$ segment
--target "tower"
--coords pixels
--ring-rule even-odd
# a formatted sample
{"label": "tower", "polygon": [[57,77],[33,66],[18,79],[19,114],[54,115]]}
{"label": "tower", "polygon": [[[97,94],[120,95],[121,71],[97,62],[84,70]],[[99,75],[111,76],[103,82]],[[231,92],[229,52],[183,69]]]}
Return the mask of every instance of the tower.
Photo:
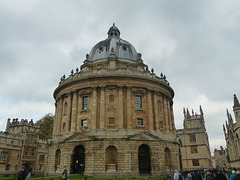
{"label": "tower", "polygon": [[198,114],[192,110],[192,114],[190,115],[188,108],[187,109],[183,108],[184,120],[184,128],[182,129],[178,129],[177,131],[177,135],[180,139],[182,143],[181,151],[182,165],[184,171],[190,171],[194,169],[194,168],[199,169],[202,167],[208,169],[212,168],[211,156],[209,142],[208,135],[206,131],[205,124],[204,115],[201,105],[199,109],[200,110],[200,114]]}
{"label": "tower", "polygon": [[230,164],[231,167],[239,167],[240,165],[240,138],[239,140],[240,134],[240,105],[237,97],[234,93],[233,102],[233,110],[236,123],[234,121],[231,114],[230,114],[228,110],[227,111],[227,119],[226,124],[223,128],[226,142],[227,148]]}

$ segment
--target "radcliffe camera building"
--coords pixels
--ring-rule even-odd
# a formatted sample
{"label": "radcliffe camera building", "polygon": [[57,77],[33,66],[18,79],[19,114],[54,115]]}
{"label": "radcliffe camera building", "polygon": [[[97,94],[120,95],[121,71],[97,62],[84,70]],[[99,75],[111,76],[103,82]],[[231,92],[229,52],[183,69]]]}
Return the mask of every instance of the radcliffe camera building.
{"label": "radcliffe camera building", "polygon": [[156,75],[153,69],[149,70],[148,66],[144,64],[141,56],[130,43],[120,38],[120,31],[114,24],[107,33],[108,37],[94,46],[79,69],[78,68],[67,77],[62,77],[59,84],[54,93],[56,107],[52,141],[49,147],[48,165],[47,172],[50,175],[58,174],[62,172],[64,166],[67,166],[71,173],[84,173],[86,175],[110,174],[117,175],[129,175],[136,176],[146,174],[157,176],[180,168],[179,149],[178,139],[176,135],[175,125],[173,113],[173,102],[174,92],[166,79],[165,75]]}
{"label": "radcliffe camera building", "polygon": [[240,167],[240,105],[237,97],[234,93],[234,97],[233,99],[234,101],[233,110],[236,122],[234,122],[232,117],[228,110],[227,111],[227,116],[228,122],[226,122],[226,125],[223,125],[223,128],[226,142],[228,154],[228,158],[231,167]]}

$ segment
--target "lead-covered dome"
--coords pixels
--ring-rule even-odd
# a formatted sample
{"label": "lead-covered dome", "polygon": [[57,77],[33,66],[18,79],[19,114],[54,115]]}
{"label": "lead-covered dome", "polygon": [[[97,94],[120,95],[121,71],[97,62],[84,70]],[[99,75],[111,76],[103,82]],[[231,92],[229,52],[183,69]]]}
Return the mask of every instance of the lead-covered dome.
{"label": "lead-covered dome", "polygon": [[126,41],[120,38],[120,32],[118,28],[116,27],[114,23],[113,24],[112,28],[111,26],[108,32],[108,38],[98,43],[94,46],[90,52],[88,60],[91,61],[108,58],[111,53],[112,47],[116,56],[116,57],[126,59],[133,60],[137,60],[138,58],[137,52],[136,51],[133,45]]}

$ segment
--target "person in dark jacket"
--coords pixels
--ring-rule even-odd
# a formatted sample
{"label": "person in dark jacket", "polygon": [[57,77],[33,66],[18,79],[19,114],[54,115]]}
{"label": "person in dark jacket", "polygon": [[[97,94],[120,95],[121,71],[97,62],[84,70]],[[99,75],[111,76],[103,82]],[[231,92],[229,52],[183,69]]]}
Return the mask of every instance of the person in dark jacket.
{"label": "person in dark jacket", "polygon": [[64,170],[62,174],[62,180],[67,180],[67,167],[65,165]]}
{"label": "person in dark jacket", "polygon": [[25,173],[24,168],[26,167],[22,166],[20,171],[18,172],[17,176],[17,180],[25,180]]}
{"label": "person in dark jacket", "polygon": [[240,173],[237,169],[236,173],[236,177],[235,175],[234,180],[240,180]]}
{"label": "person in dark jacket", "polygon": [[192,176],[192,180],[203,180],[201,175],[198,173],[196,169],[194,169]]}
{"label": "person in dark jacket", "polygon": [[214,178],[213,173],[212,175],[210,171],[207,171],[206,176],[206,180],[214,180]]}
{"label": "person in dark jacket", "polygon": [[216,175],[216,180],[227,180],[226,176],[225,176],[221,170],[220,169]]}

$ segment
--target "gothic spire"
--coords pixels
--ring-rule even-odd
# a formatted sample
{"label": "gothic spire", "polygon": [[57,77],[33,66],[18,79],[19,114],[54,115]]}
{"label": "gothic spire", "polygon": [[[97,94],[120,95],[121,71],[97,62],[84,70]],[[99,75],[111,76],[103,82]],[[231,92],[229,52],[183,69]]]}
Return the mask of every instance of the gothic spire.
{"label": "gothic spire", "polygon": [[200,106],[200,111],[201,115],[203,115],[203,111],[201,105]]}
{"label": "gothic spire", "polygon": [[234,94],[234,104],[233,108],[238,107],[240,107],[240,106],[237,96],[236,98],[236,94]]}

